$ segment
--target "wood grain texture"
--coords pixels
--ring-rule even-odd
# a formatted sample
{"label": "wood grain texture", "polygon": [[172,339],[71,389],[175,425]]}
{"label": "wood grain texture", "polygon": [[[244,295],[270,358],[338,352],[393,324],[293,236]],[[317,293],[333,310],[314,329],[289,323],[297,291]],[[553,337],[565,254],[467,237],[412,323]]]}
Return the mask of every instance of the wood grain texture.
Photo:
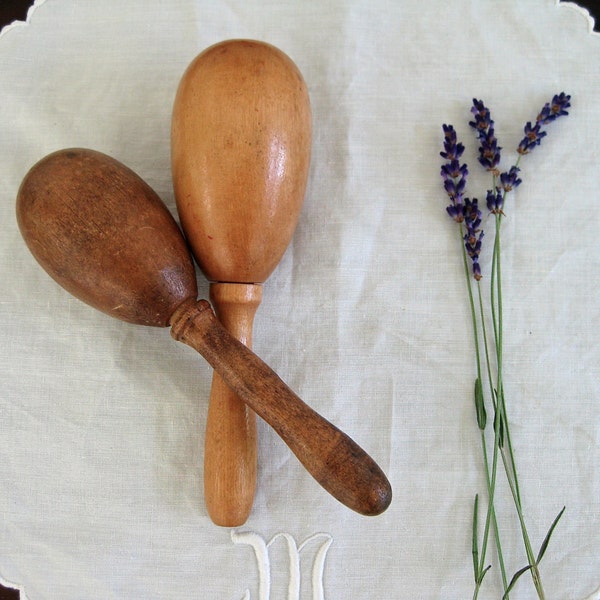
{"label": "wood grain texture", "polygon": [[216,318],[208,302],[196,299],[197,291],[194,268],[184,240],[175,222],[156,194],[132,171],[108,156],[90,150],[71,149],[53,153],[35,165],[25,177],[17,196],[17,218],[25,241],[42,267],[58,282],[83,301],[115,317],[134,323],[158,326],[171,325],[173,337],[193,347],[202,354],[230,388],[274,428],[321,485],[347,506],[364,514],[380,514],[391,502],[391,488],[381,469],[351,439],[304,404],[263,361],[227,331]]}
{"label": "wood grain texture", "polygon": [[304,196],[310,159],[311,129],[310,103],[305,83],[295,64],[281,51],[265,43],[247,40],[232,40],[215,45],[201,53],[190,65],[182,77],[175,100],[172,121],[172,167],[175,195],[183,229],[202,270],[210,282],[264,283],[285,252],[296,226]]}
{"label": "wood grain texture", "polygon": [[[292,237],[304,198],[310,157],[311,117],[307,88],[298,68],[283,52],[266,43],[249,40],[226,40],[207,49],[194,59],[182,77],[174,104],[172,126],[172,164],[176,201],[183,228],[198,263],[211,283],[211,300],[222,323],[238,339],[250,347],[253,320],[260,298],[258,291],[280,260]],[[254,417],[243,402],[235,397],[217,374],[213,380],[206,433],[204,480],[207,506],[214,521],[221,525],[238,526],[244,523],[251,510],[256,481],[256,465],[249,467],[256,458],[256,428]],[[245,299],[241,290],[246,290],[250,295]]]}
{"label": "wood grain texture", "polygon": [[173,316],[171,333],[174,338],[190,346],[202,354],[210,364],[217,368],[225,381],[244,401],[276,431],[312,476],[331,494],[348,507],[364,515],[371,516],[380,514],[388,508],[392,498],[391,486],[382,470],[368,454],[348,436],[304,403],[270,368],[245,346],[228,333],[217,320],[205,301],[196,303],[188,301],[181,306]]}
{"label": "wood grain texture", "polygon": [[196,278],[189,251],[171,214],[156,194],[139,176],[116,160],[93,150],[73,148],[56,152],[39,161],[24,178],[17,195],[17,221],[22,234],[31,252],[45,270],[63,287],[79,299],[112,316],[132,323],[167,327],[171,315],[177,306],[187,298],[197,296]]}
{"label": "wood grain texture", "polygon": [[[216,524],[229,527],[242,525],[247,519],[252,509],[256,487],[257,469],[257,427],[255,414],[225,382],[215,370],[212,383],[206,427],[204,467],[204,486],[205,502],[210,516]],[[210,285],[210,299],[217,317],[227,331],[247,347],[251,349],[254,317],[262,298],[262,286],[254,284],[215,283]]]}

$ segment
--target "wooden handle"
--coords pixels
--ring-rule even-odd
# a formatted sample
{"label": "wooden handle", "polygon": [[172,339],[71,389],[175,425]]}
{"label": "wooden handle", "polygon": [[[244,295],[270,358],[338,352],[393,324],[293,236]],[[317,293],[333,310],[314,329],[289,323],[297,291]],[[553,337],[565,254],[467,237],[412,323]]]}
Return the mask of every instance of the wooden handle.
{"label": "wooden handle", "polygon": [[[206,427],[204,467],[204,485],[205,503],[210,516],[215,524],[228,527],[239,526],[245,522],[251,512],[256,486],[257,459],[256,414],[235,393],[215,370],[213,378]],[[251,348],[254,316],[262,298],[262,286],[253,284],[213,283],[210,287],[210,296],[217,318],[228,332],[247,347]]]}
{"label": "wooden handle", "polygon": [[368,454],[350,438],[304,403],[261,359],[227,332],[217,320],[208,303],[202,300],[195,302],[190,299],[182,304],[171,318],[171,335],[177,340],[189,345],[198,351],[247,405],[271,425],[314,478],[331,494],[348,507],[364,515],[379,515],[389,506],[392,496],[391,486],[384,473]]}

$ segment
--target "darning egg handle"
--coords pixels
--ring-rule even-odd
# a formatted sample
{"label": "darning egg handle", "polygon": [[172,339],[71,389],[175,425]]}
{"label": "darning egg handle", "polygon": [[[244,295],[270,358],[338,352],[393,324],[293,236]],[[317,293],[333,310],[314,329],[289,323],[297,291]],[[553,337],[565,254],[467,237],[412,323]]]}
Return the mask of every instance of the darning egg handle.
{"label": "darning egg handle", "polygon": [[379,515],[389,506],[392,496],[391,486],[384,473],[371,457],[348,436],[309,407],[257,356],[225,330],[215,317],[207,301],[187,299],[175,312],[171,319],[171,333],[174,338],[196,349],[222,377],[229,387],[276,431],[313,477],[331,494],[343,504],[363,515]]}
{"label": "darning egg handle", "polygon": [[[243,525],[251,512],[256,487],[257,463],[256,415],[225,382],[216,370],[213,375],[206,426],[204,461],[204,493],[207,510],[214,523],[221,526],[233,527]],[[220,323],[239,341],[251,349],[254,316],[262,298],[262,286],[242,283],[210,283],[210,299]]]}

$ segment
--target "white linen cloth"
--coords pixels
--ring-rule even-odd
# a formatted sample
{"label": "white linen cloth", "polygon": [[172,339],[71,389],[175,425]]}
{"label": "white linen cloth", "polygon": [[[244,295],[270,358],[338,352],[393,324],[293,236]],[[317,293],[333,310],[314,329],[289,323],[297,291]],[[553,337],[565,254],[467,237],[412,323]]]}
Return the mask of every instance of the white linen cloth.
{"label": "white linen cloth", "polygon": [[[470,168],[469,194],[484,198],[487,181],[476,162],[477,144],[468,124],[472,97],[482,98],[491,109],[506,167],[513,163],[523,127],[556,92],[572,94],[570,115],[551,124],[541,146],[521,163],[523,184],[509,197],[504,228],[505,385],[527,521],[536,552],[555,514],[567,507],[540,568],[550,600],[597,598],[600,584],[600,212],[599,208],[600,116],[600,42],[582,11],[550,0],[455,2],[192,0],[144,0],[89,2],[46,0],[30,13],[29,23],[7,28],[0,38],[0,481],[0,583],[13,583],[27,600],[252,599],[462,599],[472,597],[471,522],[473,497],[486,495],[472,397],[474,370],[470,319],[456,229],[445,213],[446,199],[439,174],[443,123],[453,123],[467,148],[464,157]],[[60,289],[36,264],[19,235],[14,214],[15,193],[28,168],[52,150],[77,146],[100,150],[124,162],[152,185],[174,213],[169,142],[171,108],[179,78],[193,57],[214,42],[241,37],[265,40],[282,49],[296,62],[308,83],[314,118],[313,156],[304,208],[292,245],[266,285],[255,325],[254,348],[304,400],[358,441],[384,468],[395,490],[392,506],[379,518],[360,517],[335,501],[313,481],[278,437],[261,422],[258,493],[247,525],[230,531],[211,524],[202,494],[203,440],[211,371],[199,355],[172,340],[166,330],[124,324],[89,308]],[[504,544],[509,573],[526,564],[506,485],[501,476],[497,501],[501,517],[513,520]],[[495,566],[484,582],[480,599],[500,598],[500,574]],[[511,598],[535,598],[529,575],[524,575]],[[482,261],[486,283],[493,235],[489,218]],[[209,292],[199,273],[201,298]]]}

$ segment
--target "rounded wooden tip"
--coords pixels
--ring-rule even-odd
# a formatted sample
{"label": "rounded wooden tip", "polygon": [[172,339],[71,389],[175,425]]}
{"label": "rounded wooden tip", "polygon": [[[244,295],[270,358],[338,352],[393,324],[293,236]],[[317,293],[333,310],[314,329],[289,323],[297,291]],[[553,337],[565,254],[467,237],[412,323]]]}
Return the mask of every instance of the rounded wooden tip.
{"label": "rounded wooden tip", "polygon": [[219,374],[214,372],[206,428],[204,468],[204,490],[205,504],[211,520],[217,525],[227,527],[243,526],[251,512],[255,495],[257,467],[256,414],[232,391]]}
{"label": "rounded wooden tip", "polygon": [[391,503],[393,494],[391,484],[382,472],[380,480],[373,484],[369,494],[365,500],[365,510],[361,513],[367,516],[378,516],[387,510]]}

